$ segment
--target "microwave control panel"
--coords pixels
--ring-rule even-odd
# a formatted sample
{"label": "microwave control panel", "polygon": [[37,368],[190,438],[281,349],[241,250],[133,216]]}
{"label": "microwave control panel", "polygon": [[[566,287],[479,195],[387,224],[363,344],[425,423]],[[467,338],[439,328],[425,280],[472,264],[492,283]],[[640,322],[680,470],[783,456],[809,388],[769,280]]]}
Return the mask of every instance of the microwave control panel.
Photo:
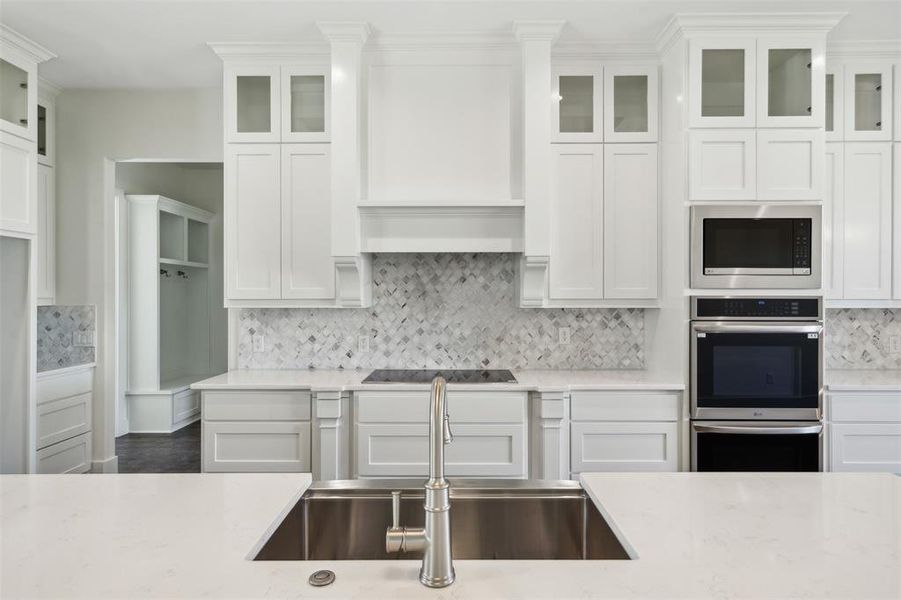
{"label": "microwave control panel", "polygon": [[806,275],[810,275],[811,263],[811,219],[794,219],[793,226],[793,270],[795,274]]}

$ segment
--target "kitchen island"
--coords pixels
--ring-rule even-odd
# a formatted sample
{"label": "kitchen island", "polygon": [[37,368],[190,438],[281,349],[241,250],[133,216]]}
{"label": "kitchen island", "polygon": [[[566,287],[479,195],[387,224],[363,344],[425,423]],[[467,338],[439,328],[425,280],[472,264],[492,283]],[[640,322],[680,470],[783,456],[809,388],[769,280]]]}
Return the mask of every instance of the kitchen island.
{"label": "kitchen island", "polygon": [[[116,476],[3,476],[0,480],[0,557],[0,597],[174,598],[516,598],[901,598],[901,477],[885,474],[647,474],[584,474],[583,485],[637,559],[605,561],[456,561],[457,582],[445,590],[428,590],[418,583],[419,561],[255,562],[248,560],[311,482],[308,474],[120,475]],[[326,568],[336,572],[336,582],[325,588],[312,588],[306,580],[313,571]]]}

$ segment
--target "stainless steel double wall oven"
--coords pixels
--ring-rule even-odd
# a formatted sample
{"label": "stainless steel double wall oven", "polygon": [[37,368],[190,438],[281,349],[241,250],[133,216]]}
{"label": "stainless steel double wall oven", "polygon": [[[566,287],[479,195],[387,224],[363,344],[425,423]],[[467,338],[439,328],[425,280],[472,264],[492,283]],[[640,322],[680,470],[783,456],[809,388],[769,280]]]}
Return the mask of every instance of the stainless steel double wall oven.
{"label": "stainless steel double wall oven", "polygon": [[803,298],[696,297],[692,299],[691,344],[691,449],[692,471],[818,471],[822,469],[823,314],[821,298]]}

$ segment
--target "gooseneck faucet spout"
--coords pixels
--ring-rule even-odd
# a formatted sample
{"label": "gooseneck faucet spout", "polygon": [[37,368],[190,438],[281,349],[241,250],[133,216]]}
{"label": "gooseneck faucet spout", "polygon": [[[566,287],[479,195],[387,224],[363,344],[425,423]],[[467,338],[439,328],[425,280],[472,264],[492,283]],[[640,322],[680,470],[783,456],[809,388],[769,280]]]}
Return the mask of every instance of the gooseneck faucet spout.
{"label": "gooseneck faucet spout", "polygon": [[425,528],[408,528],[400,526],[400,492],[392,492],[393,514],[393,523],[386,533],[386,552],[413,551],[420,550],[424,551],[420,580],[427,587],[444,587],[450,585],[455,579],[451,552],[449,484],[444,475],[444,446],[453,440],[449,425],[446,397],[446,380],[439,375],[432,382],[430,401],[430,430],[429,434],[430,462],[429,478],[425,485]]}

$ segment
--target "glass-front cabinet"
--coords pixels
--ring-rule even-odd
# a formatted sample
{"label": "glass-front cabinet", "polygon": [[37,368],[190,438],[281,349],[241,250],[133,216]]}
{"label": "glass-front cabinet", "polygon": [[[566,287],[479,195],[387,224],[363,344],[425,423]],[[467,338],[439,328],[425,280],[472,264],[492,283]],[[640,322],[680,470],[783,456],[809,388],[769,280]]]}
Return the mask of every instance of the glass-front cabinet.
{"label": "glass-front cabinet", "polygon": [[604,142],[653,142],[657,140],[657,118],[658,75],[656,65],[645,67],[608,67],[604,69]]}
{"label": "glass-front cabinet", "polygon": [[844,136],[846,140],[862,141],[869,140],[892,140],[892,109],[891,102],[892,80],[892,65],[887,62],[882,63],[847,63],[844,68],[845,111],[844,128]]}
{"label": "glass-front cabinet", "polygon": [[841,65],[827,65],[825,77],[825,109],[824,121],[826,141],[842,141],[844,137],[844,86],[843,71]]}
{"label": "glass-front cabinet", "polygon": [[36,73],[25,65],[16,62],[11,59],[0,59],[0,130],[31,140],[35,140],[37,133],[37,117],[34,96],[36,92]]}
{"label": "glass-front cabinet", "polygon": [[754,39],[721,39],[692,39],[690,45],[689,72],[690,100],[690,122],[692,127],[753,127],[755,123],[755,79],[756,44]]}
{"label": "glass-front cabinet", "polygon": [[253,143],[276,142],[280,141],[280,68],[276,66],[257,66],[234,66],[226,68],[224,86],[224,105],[227,126],[225,134],[227,142],[246,142]]}
{"label": "glass-front cabinet", "polygon": [[553,71],[552,125],[554,142],[603,142],[603,126],[602,121],[603,105],[602,86],[603,74],[600,67],[596,68],[577,66],[558,66]]}
{"label": "glass-front cabinet", "polygon": [[757,104],[758,110],[757,127],[822,127],[825,120],[825,44],[819,40],[806,40],[802,38],[790,40],[777,39],[759,39],[757,43]]}
{"label": "glass-front cabinet", "polygon": [[329,140],[330,118],[330,80],[328,67],[285,66],[281,68],[282,85],[282,130],[281,141],[286,142],[324,142]]}

